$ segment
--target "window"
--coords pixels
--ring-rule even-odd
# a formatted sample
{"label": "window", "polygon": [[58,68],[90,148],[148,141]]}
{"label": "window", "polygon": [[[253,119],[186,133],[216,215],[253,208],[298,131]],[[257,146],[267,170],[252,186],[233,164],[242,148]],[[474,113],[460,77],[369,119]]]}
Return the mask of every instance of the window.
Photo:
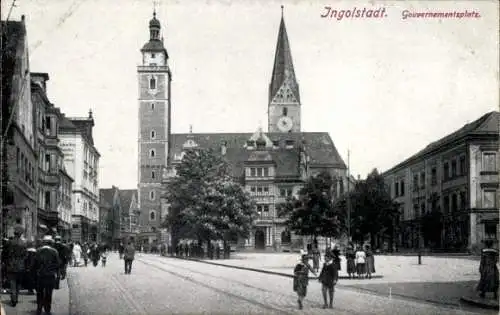
{"label": "window", "polygon": [[496,154],[494,153],[484,153],[483,156],[483,165],[482,170],[488,172],[495,172],[496,170]]}
{"label": "window", "polygon": [[257,193],[262,193],[263,191],[263,187],[259,187],[261,186],[257,187]]}
{"label": "window", "polygon": [[269,191],[269,187],[268,186],[264,186],[263,189],[263,191],[268,193]]}
{"label": "window", "polygon": [[155,211],[151,211],[150,214],[150,221],[155,221],[156,219],[156,215]]}
{"label": "window", "polygon": [[458,211],[458,205],[457,194],[454,193],[452,196],[451,208],[451,212],[453,213]]}
{"label": "window", "polygon": [[258,177],[262,177],[263,175],[263,169],[261,168],[257,168],[257,175]]}
{"label": "window", "polygon": [[251,168],[250,170],[250,174],[252,177],[256,176],[256,168]]}
{"label": "window", "polygon": [[449,196],[445,196],[443,202],[444,211],[443,211],[445,214],[449,212],[450,204]]}
{"label": "window", "polygon": [[497,223],[494,221],[487,221],[484,223],[485,237],[486,239],[490,239],[496,240],[497,238]]}
{"label": "window", "polygon": [[399,184],[397,181],[395,184],[395,196],[398,197],[399,195]]}
{"label": "window", "polygon": [[283,197],[288,197],[292,196],[293,189],[291,188],[287,188],[285,187],[280,189],[280,196]]}
{"label": "window", "polygon": [[422,203],[421,206],[421,216],[425,215],[426,211],[425,203]]}
{"label": "window", "polygon": [[443,171],[443,179],[446,180],[449,178],[449,165],[447,161],[445,164],[444,162]]}
{"label": "window", "polygon": [[466,192],[462,191],[461,193],[460,191],[460,208],[461,210],[465,210],[467,207],[467,199]]}
{"label": "window", "polygon": [[150,157],[155,157],[155,151],[156,150],[152,149],[150,151]]}
{"label": "window", "polygon": [[155,191],[151,191],[150,194],[150,200],[154,200],[155,198]]}
{"label": "window", "polygon": [[19,173],[20,165],[20,150],[17,146],[16,151],[16,159],[17,165],[16,163],[17,168],[17,172]]}
{"label": "window", "polygon": [[451,165],[451,178],[455,178],[457,175],[457,165],[456,160],[452,160]]}
{"label": "window", "polygon": [[418,190],[418,175],[415,174],[413,177],[413,190],[416,191]]}
{"label": "window", "polygon": [[290,231],[286,230],[284,230],[281,234],[281,240],[282,244],[287,244],[291,242],[291,235]]}
{"label": "window", "polygon": [[153,129],[150,134],[151,139],[155,139],[156,135],[155,131]]}
{"label": "window", "polygon": [[466,170],[466,160],[465,156],[461,156],[459,160],[459,170],[460,174],[458,175],[465,175],[467,173]]}
{"label": "window", "polygon": [[437,183],[437,170],[434,166],[431,170],[431,185],[436,185]]}
{"label": "window", "polygon": [[256,186],[251,186],[250,188],[251,192],[255,193],[256,191]]}
{"label": "window", "polygon": [[151,103],[151,110],[154,110],[155,108],[155,103]]}
{"label": "window", "polygon": [[404,196],[405,194],[405,184],[403,179],[400,183],[400,190],[401,196]]}
{"label": "window", "polygon": [[418,218],[420,216],[419,213],[419,208],[418,204],[415,203],[413,207],[414,213],[415,218]]}
{"label": "window", "polygon": [[269,168],[264,168],[264,177],[268,177],[269,175]]}
{"label": "window", "polygon": [[495,208],[496,206],[496,190],[487,190],[483,191],[483,208]]}
{"label": "window", "polygon": [[150,78],[149,83],[149,88],[152,90],[156,89],[156,79],[154,78]]}
{"label": "window", "polygon": [[426,180],[425,176],[425,172],[422,172],[420,175],[420,180],[422,189],[423,188],[425,188],[425,183],[426,185],[425,178]]}
{"label": "window", "polygon": [[287,107],[284,107],[282,111],[283,116],[287,116],[288,111]]}
{"label": "window", "polygon": [[155,58],[155,53],[151,53],[151,58]]}

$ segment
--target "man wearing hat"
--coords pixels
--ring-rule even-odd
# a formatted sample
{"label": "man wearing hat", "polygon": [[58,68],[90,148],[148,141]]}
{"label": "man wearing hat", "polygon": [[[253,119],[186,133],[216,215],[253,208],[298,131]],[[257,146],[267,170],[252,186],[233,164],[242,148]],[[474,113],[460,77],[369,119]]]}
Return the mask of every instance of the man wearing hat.
{"label": "man wearing hat", "polygon": [[61,280],[64,280],[66,276],[66,272],[68,261],[69,261],[68,256],[69,249],[67,248],[65,244],[63,244],[61,240],[61,236],[57,235],[55,237],[55,242],[54,247],[58,252],[61,263],[60,269],[61,275]]}
{"label": "man wearing hat", "polygon": [[35,261],[35,269],[37,277],[37,315],[42,314],[42,308],[44,308],[46,313],[50,314],[52,301],[52,294],[58,280],[61,264],[58,251],[54,247],[54,241],[51,235],[45,235],[42,240],[42,246],[37,251]]}
{"label": "man wearing hat", "polygon": [[22,277],[25,270],[25,260],[27,252],[27,246],[26,242],[22,237],[24,230],[22,226],[18,225],[14,227],[14,238],[10,240],[7,248],[6,259],[6,266],[7,276],[9,280],[10,284],[11,294],[10,293],[11,300],[11,304],[14,308],[18,302],[18,298],[20,287],[22,283]]}

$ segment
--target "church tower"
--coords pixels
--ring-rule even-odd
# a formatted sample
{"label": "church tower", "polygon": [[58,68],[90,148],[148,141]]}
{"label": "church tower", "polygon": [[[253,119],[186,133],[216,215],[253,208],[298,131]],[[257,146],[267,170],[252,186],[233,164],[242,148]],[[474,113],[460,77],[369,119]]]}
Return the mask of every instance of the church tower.
{"label": "church tower", "polygon": [[268,131],[281,133],[292,132],[301,132],[301,108],[299,88],[295,75],[288,38],[283,15],[283,6],[281,6],[282,11],[273,69],[271,81],[269,89],[268,122]]}
{"label": "church tower", "polygon": [[161,26],[160,22],[156,17],[156,10],[149,24],[149,30],[150,36],[149,41],[141,48],[142,62],[137,68],[138,75],[139,95],[138,103],[139,107],[138,160],[138,204],[140,211],[139,223],[144,232],[158,228],[162,220],[160,202],[162,173],[169,163],[169,154],[171,127],[171,73],[168,63],[168,53],[164,46],[163,39],[160,35]]}

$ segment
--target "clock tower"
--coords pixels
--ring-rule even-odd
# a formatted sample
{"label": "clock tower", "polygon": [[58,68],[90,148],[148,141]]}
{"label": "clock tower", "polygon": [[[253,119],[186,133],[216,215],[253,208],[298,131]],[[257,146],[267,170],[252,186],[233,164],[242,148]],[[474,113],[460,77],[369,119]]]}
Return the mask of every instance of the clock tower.
{"label": "clock tower", "polygon": [[171,73],[168,63],[169,56],[164,46],[163,38],[160,37],[161,23],[156,17],[156,11],[149,23],[149,41],[141,48],[142,62],[137,68],[139,93],[138,104],[139,108],[138,113],[139,125],[138,140],[138,204],[140,211],[139,224],[144,232],[157,229],[162,221],[160,200],[162,175],[163,171],[169,164],[169,156],[171,125]]}
{"label": "clock tower", "polygon": [[300,100],[299,87],[295,76],[290,47],[283,16],[283,5],[282,12],[275,55],[274,64],[271,81],[269,88],[268,123],[268,131],[273,133],[300,132],[301,105]]}

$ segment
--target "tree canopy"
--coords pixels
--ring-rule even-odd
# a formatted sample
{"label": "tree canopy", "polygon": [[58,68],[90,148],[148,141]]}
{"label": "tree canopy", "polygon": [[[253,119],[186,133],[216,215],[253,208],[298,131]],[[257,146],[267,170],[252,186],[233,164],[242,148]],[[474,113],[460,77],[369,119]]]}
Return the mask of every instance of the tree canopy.
{"label": "tree canopy", "polygon": [[170,206],[169,214],[162,224],[171,229],[175,241],[184,238],[203,240],[234,239],[238,236],[247,237],[257,214],[255,206],[248,193],[244,191],[243,187],[232,179],[228,163],[211,149],[197,149],[187,151],[177,169],[177,176],[167,183],[165,197]]}
{"label": "tree canopy", "polygon": [[334,237],[340,236],[341,230],[340,222],[337,218],[338,214],[334,208],[332,202],[332,194],[333,180],[329,173],[324,172],[309,178],[300,190],[297,198],[294,197],[290,198],[284,203],[278,206],[278,215],[287,217],[286,223],[291,231],[299,235],[304,235]]}

